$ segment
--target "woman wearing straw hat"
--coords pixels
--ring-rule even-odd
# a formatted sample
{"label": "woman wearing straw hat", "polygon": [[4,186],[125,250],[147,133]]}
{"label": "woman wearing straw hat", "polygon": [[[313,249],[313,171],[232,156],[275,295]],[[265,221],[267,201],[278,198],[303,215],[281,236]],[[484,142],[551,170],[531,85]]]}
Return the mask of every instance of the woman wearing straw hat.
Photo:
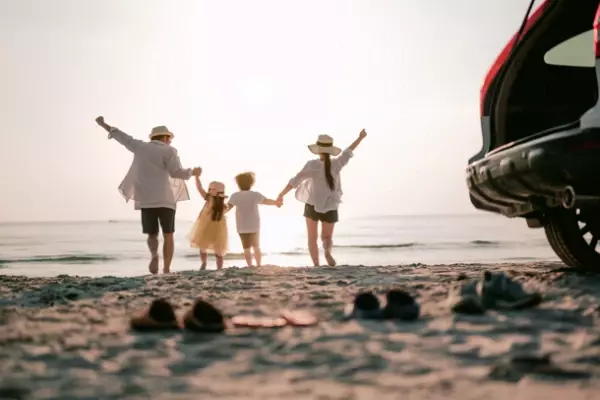
{"label": "woman wearing straw hat", "polygon": [[302,169],[287,185],[278,196],[278,201],[283,201],[284,196],[292,189],[296,187],[296,198],[305,204],[304,215],[306,220],[309,252],[315,266],[319,266],[319,251],[317,242],[318,236],[318,223],[321,222],[321,238],[325,257],[329,266],[335,266],[336,262],[332,255],[334,223],[338,222],[338,208],[341,201],[342,193],[340,171],[349,161],[352,156],[353,152],[367,135],[366,131],[363,129],[356,140],[344,151],[334,145],[331,137],[327,135],[320,135],[316,143],[308,146],[309,150],[320,158],[308,161]]}

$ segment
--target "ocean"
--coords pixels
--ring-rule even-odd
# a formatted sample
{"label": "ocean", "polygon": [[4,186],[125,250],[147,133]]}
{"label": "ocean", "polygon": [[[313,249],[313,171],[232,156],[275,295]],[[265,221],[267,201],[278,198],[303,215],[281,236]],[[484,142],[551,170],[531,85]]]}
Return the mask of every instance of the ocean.
{"label": "ocean", "polygon": [[[509,219],[496,215],[484,213],[458,216],[380,216],[345,219],[336,225],[334,239],[334,253],[339,265],[384,265],[422,263],[471,263],[557,261],[558,259],[549,246],[541,229],[529,229],[522,219]],[[148,253],[138,220],[132,221],[13,223],[0,223],[0,274],[36,276],[54,276],[62,274],[86,276],[139,276],[147,273]],[[311,264],[306,246],[304,218],[263,218],[261,237],[264,264],[284,266],[306,266]],[[199,268],[200,261],[196,250],[191,248],[185,238],[192,224],[188,221],[177,221],[175,257],[171,268],[172,272]],[[235,230],[235,223],[229,218],[230,251],[225,260],[225,267],[245,266],[241,246]],[[209,269],[215,269],[214,258],[209,257]]]}

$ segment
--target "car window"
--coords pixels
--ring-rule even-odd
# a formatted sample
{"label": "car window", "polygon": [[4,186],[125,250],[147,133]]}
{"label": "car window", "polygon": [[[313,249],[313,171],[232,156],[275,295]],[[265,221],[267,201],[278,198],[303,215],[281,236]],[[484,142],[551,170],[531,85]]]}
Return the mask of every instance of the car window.
{"label": "car window", "polygon": [[595,64],[593,29],[572,37],[559,44],[548,51],[544,56],[544,60],[547,64],[552,65],[579,67],[594,67]]}

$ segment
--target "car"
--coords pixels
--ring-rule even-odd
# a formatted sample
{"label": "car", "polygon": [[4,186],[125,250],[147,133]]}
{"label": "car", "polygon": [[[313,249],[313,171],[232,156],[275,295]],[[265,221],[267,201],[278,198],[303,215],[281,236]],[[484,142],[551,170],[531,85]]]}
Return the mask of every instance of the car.
{"label": "car", "polygon": [[560,259],[570,267],[600,269],[600,106],[599,102],[600,62],[600,43],[597,36],[600,23],[600,0],[545,0],[532,12],[534,4],[532,0],[519,29],[499,54],[485,77],[480,94],[481,127],[483,142],[481,150],[469,159],[466,169],[466,181],[471,202],[475,209],[526,220],[528,228],[543,228],[549,244]]}

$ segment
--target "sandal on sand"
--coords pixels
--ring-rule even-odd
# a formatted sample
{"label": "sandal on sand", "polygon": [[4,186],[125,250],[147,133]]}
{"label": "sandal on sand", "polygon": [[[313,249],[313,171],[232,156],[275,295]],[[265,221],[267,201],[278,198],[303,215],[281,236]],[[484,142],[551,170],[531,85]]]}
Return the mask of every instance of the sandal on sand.
{"label": "sandal on sand", "polygon": [[232,325],[237,327],[258,328],[277,328],[285,326],[288,322],[285,318],[281,317],[270,317],[258,316],[249,314],[247,315],[239,315],[232,318],[231,321]]}
{"label": "sandal on sand", "polygon": [[537,306],[542,302],[542,297],[540,293],[534,292],[530,293],[526,291],[520,283],[512,279],[503,272],[495,272],[485,271],[482,278],[480,292],[483,303],[488,309],[507,310],[520,310]]}
{"label": "sandal on sand", "polygon": [[173,307],[167,300],[162,298],[153,300],[149,307],[143,311],[140,315],[131,318],[130,325],[133,330],[140,331],[175,330],[181,329],[181,324],[177,317]]}
{"label": "sandal on sand", "polygon": [[513,280],[502,272],[496,272],[484,271],[483,276],[479,279],[475,279],[468,281],[462,281],[454,291],[450,293],[449,300],[452,310],[457,313],[468,314],[481,314],[485,313],[487,309],[502,310],[520,310],[534,307],[538,305],[542,302],[542,298],[541,294],[536,292],[530,293],[526,291],[520,283]]}
{"label": "sandal on sand", "polygon": [[382,319],[382,310],[378,298],[371,292],[361,292],[355,298],[353,304],[347,306],[345,314],[345,319]]}
{"label": "sandal on sand", "polygon": [[487,311],[479,295],[477,287],[478,283],[477,281],[461,281],[449,292],[448,302],[452,311],[461,314],[478,315],[483,314]]}
{"label": "sandal on sand", "polygon": [[304,327],[316,325],[318,323],[318,319],[314,315],[307,311],[299,310],[282,310],[280,314],[281,316],[289,325],[297,327]]}
{"label": "sandal on sand", "polygon": [[407,321],[412,321],[418,319],[420,312],[420,306],[410,294],[402,290],[393,289],[387,292],[386,297],[387,301],[386,305],[382,311],[382,317],[388,319],[397,319]]}
{"label": "sandal on sand", "polygon": [[185,315],[183,320],[185,328],[191,331],[206,333],[222,333],[226,328],[226,322],[222,313],[215,307],[202,299],[198,298],[190,310]]}

